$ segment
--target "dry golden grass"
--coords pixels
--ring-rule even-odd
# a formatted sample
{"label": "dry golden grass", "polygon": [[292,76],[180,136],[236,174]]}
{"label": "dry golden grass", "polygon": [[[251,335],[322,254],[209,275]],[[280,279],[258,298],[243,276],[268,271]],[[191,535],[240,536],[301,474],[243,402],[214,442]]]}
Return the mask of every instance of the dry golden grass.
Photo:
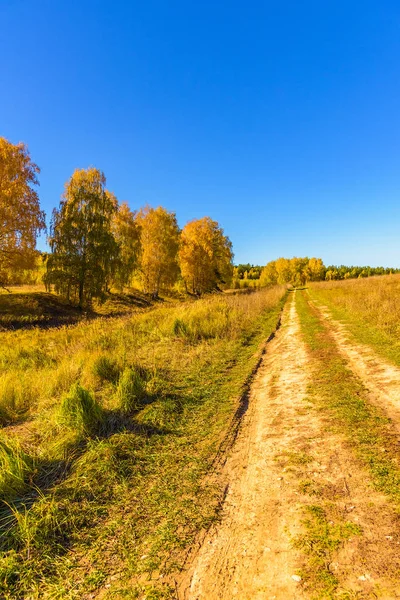
{"label": "dry golden grass", "polygon": [[400,364],[400,274],[381,276],[343,281],[322,282],[310,284],[310,292],[313,297],[331,308],[335,317],[344,320],[359,341],[373,345],[380,352],[392,360]]}

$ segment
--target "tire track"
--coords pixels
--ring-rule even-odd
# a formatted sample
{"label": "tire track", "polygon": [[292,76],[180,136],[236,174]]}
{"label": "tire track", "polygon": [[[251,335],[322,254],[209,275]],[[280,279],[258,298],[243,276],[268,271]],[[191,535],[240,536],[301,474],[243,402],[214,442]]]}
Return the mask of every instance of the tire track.
{"label": "tire track", "polygon": [[302,340],[293,294],[283,313],[281,327],[263,359],[250,393],[249,406],[234,446],[225,464],[223,475],[227,490],[220,523],[209,531],[191,565],[178,587],[178,597],[185,600],[298,600],[316,598],[298,574],[307,561],[306,553],[293,547],[293,539],[304,533],[304,507],[314,505],[317,499],[300,484],[306,480],[320,490],[322,497],[317,501],[329,503],[340,522],[349,521],[359,525],[364,534],[345,541],[328,566],[339,582],[338,592],[342,598],[400,598],[392,574],[400,569],[398,557],[400,541],[396,517],[384,496],[373,489],[367,474],[353,454],[349,445],[340,435],[333,433],[328,417],[321,413],[307,398],[307,385],[315,367]]}
{"label": "tire track", "polygon": [[[292,577],[300,563],[297,552],[292,548],[291,538],[297,531],[295,526],[294,505],[282,492],[283,485],[282,468],[275,460],[279,435],[285,428],[287,438],[293,438],[295,428],[288,423],[296,424],[297,416],[296,408],[302,402],[306,392],[307,379],[305,371],[306,355],[304,347],[299,352],[295,306],[293,302],[284,309],[281,328],[274,339],[268,344],[268,352],[263,359],[250,393],[249,408],[243,419],[242,427],[231,455],[227,461],[224,474],[229,486],[224,505],[221,524],[207,535],[198,555],[191,580],[181,596],[192,600],[197,599],[218,600],[278,598],[288,600],[302,597],[297,583]],[[281,401],[281,387],[286,389],[287,404],[283,405]],[[290,363],[290,368],[283,368],[290,354],[295,358]]]}

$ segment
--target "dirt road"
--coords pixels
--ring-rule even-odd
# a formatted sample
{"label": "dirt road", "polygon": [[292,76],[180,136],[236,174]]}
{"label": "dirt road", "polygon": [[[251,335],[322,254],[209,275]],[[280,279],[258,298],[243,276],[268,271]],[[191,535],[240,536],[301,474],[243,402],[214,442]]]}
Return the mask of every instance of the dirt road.
{"label": "dirt road", "polygon": [[219,524],[209,532],[195,557],[179,590],[179,598],[187,600],[298,600],[316,597],[314,592],[304,585],[302,570],[307,561],[307,544],[296,543],[305,533],[304,519],[308,508],[312,510],[317,501],[329,504],[329,513],[339,523],[350,523],[358,533],[347,537],[326,569],[340,583],[336,590],[345,598],[400,598],[400,588],[395,577],[400,571],[398,555],[400,540],[396,515],[383,496],[373,489],[367,473],[359,464],[347,442],[331,430],[328,418],[307,399],[307,387],[313,366],[302,339],[293,293],[284,310],[281,329],[269,345],[252,387],[249,405],[238,438],[221,475],[229,487]]}

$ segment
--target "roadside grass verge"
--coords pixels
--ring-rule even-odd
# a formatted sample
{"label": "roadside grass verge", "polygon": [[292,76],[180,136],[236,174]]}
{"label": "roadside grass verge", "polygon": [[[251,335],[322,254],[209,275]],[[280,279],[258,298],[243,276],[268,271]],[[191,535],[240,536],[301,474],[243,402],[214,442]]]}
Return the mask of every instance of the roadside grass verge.
{"label": "roadside grass verge", "polygon": [[372,346],[377,353],[400,367],[400,303],[398,299],[400,295],[400,275],[392,275],[345,281],[335,281],[310,284],[309,291],[312,298],[318,302],[327,306],[335,319],[345,322],[348,329],[360,343]]}
{"label": "roadside grass verge", "polygon": [[[398,445],[398,436],[393,428],[390,420],[377,408],[369,404],[367,391],[358,378],[348,368],[338,349],[334,340],[320,318],[315,308],[309,303],[307,292],[296,292],[296,300],[303,336],[309,350],[313,372],[307,395],[317,408],[330,416],[330,426],[334,431],[345,435],[349,444],[370,473],[372,482],[377,490],[383,492],[398,510],[400,506],[400,453]],[[317,590],[316,598],[335,598],[338,583],[329,569],[329,564],[340,545],[352,535],[361,533],[353,523],[341,522],[336,529],[330,522],[338,523],[337,519],[327,516],[333,507],[324,497],[323,490],[316,488],[311,481],[304,480],[301,484],[301,491],[319,499],[316,510],[308,508],[304,523],[306,531],[295,543],[299,546],[307,548],[309,559],[302,575],[309,590]]]}
{"label": "roadside grass verge", "polygon": [[9,600],[60,598],[65,599],[108,598],[174,598],[174,575],[181,569],[189,548],[200,531],[208,528],[217,517],[223,494],[214,477],[209,477],[213,461],[230,430],[243,388],[259,359],[261,346],[276,326],[286,295],[282,287],[247,295],[214,297],[170,307],[165,306],[128,318],[92,322],[58,330],[5,333],[0,351],[0,364],[16,379],[23,371],[26,385],[43,384],[28,410],[29,422],[22,430],[19,425],[2,428],[8,443],[18,439],[22,449],[33,461],[34,469],[21,474],[26,491],[9,494],[1,514],[0,597]]}

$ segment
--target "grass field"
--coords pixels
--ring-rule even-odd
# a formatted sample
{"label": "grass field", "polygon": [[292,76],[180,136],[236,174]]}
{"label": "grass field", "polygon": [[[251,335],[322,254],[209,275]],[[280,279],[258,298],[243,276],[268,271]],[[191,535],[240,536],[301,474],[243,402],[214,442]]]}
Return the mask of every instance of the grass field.
{"label": "grass field", "polygon": [[398,299],[400,295],[400,274],[342,281],[323,282],[310,284],[309,290],[311,297],[330,308],[334,317],[343,320],[358,341],[369,345],[382,355],[400,366],[400,303]]}
{"label": "grass field", "polygon": [[[180,570],[188,548],[200,531],[206,529],[217,516],[223,491],[209,474],[220,445],[229,432],[240,397],[260,354],[260,346],[275,328],[285,296],[285,289],[279,287],[250,294],[218,295],[195,302],[159,306],[143,312],[111,319],[101,318],[60,328],[21,330],[1,333],[0,360],[0,460],[1,523],[0,597],[6,600],[58,598],[170,598],[174,592],[174,574]],[[21,299],[18,310],[22,318]]]}

